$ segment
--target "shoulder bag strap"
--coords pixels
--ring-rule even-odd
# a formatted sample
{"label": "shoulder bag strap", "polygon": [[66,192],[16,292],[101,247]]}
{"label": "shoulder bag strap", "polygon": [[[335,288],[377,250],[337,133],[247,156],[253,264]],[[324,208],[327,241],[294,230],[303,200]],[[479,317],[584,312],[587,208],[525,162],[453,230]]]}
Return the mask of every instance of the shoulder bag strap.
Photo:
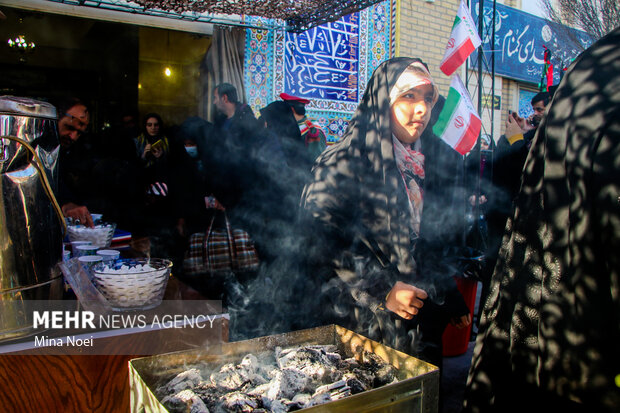
{"label": "shoulder bag strap", "polygon": [[237,257],[237,252],[233,233],[232,228],[229,221],[227,216],[226,211],[223,211],[228,239],[228,243],[230,255],[231,263],[231,267],[233,271],[238,270],[239,263]]}
{"label": "shoulder bag strap", "polygon": [[214,213],[212,217],[206,232],[205,233],[203,244],[203,262],[206,267],[209,267],[210,261],[210,255],[208,249],[208,242],[210,238],[213,228],[214,222],[216,217],[216,213]]}

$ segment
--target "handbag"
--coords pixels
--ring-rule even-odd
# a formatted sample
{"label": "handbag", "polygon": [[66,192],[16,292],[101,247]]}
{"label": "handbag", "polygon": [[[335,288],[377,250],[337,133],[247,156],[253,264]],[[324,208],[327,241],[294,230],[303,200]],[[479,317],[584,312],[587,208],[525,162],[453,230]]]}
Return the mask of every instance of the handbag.
{"label": "handbag", "polygon": [[247,232],[241,229],[232,229],[225,211],[223,210],[225,227],[220,229],[213,228],[217,213],[214,213],[206,232],[192,234],[189,241],[189,249],[184,260],[184,272],[189,275],[202,275],[212,273],[255,271],[259,265],[259,259],[253,242]]}

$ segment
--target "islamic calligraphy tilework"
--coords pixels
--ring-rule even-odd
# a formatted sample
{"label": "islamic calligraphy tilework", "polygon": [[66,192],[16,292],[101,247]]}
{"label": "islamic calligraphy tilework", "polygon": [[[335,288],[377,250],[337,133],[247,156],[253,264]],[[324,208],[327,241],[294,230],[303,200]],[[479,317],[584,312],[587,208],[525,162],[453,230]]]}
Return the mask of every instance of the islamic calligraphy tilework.
{"label": "islamic calligraphy tilework", "polygon": [[299,34],[287,33],[286,42],[284,91],[292,95],[313,99],[323,99],[354,102],[358,101],[359,27],[360,12],[343,17],[339,20],[316,27]]}
{"label": "islamic calligraphy tilework", "polygon": [[328,143],[334,143],[341,137],[362,96],[367,82],[375,68],[383,61],[394,55],[395,13],[396,1],[386,0],[357,13],[346,16],[335,22],[325,24],[297,35],[280,31],[270,31],[258,29],[246,29],[246,44],[244,80],[248,102],[256,113],[270,102],[279,99],[279,93],[284,92],[310,99],[311,103],[307,107],[307,115],[322,127],[327,136]]}

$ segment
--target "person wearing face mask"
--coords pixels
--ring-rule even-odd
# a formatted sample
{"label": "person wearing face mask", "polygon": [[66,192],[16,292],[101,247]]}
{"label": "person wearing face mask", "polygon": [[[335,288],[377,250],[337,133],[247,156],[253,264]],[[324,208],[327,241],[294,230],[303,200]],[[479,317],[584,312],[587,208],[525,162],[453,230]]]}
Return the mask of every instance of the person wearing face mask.
{"label": "person wearing face mask", "polygon": [[438,97],[438,91],[426,65],[420,59],[399,57],[384,62],[373,73],[363,98],[343,138],[320,155],[313,169],[313,181],[305,187],[302,199],[305,227],[308,233],[306,247],[307,291],[321,291],[320,297],[295,298],[302,310],[313,315],[316,324],[336,323],[399,350],[415,355],[441,367],[442,355],[441,335],[449,322],[461,327],[467,327],[471,321],[468,310],[453,278],[456,272],[451,260],[449,245],[458,245],[463,227],[457,195],[459,154],[432,133],[431,114]]}
{"label": "person wearing face mask", "polygon": [[198,167],[199,171],[203,170],[203,165],[202,167],[200,160],[196,158],[198,158],[198,150],[197,146],[193,142],[185,140],[184,142],[184,146],[186,151],[190,157],[191,158],[195,160],[199,163]]}
{"label": "person wearing face mask", "polygon": [[190,159],[188,165],[191,172],[186,178],[186,201],[184,207],[184,228],[182,232],[187,235],[197,232],[204,231],[208,223],[208,218],[206,212],[207,203],[212,201],[213,186],[212,177],[216,172],[211,158],[214,154],[214,125],[201,117],[188,117],[179,127],[176,135],[179,141],[183,142],[185,151]]}

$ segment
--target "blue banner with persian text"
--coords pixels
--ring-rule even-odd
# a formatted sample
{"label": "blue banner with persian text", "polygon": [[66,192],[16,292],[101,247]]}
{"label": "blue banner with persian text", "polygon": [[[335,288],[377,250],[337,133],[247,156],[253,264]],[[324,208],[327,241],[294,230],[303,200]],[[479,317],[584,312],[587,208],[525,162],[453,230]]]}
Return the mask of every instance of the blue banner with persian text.
{"label": "blue banner with persian text", "polygon": [[[566,28],[525,12],[505,6],[501,4],[496,4],[495,29],[495,37],[491,45],[491,30],[487,30],[493,18],[493,11],[492,2],[484,2],[484,26],[483,47],[489,61],[491,52],[495,52],[495,73],[514,79],[537,84],[541,81],[542,72],[544,65],[544,57],[545,47],[551,51],[551,62],[554,66],[554,84],[559,83],[562,68],[567,66],[584,50],[592,43],[592,39],[584,32]],[[478,22],[479,1],[471,1],[471,10],[474,21]],[[579,44],[575,43],[567,34],[567,30],[571,31]],[[477,61],[477,51],[471,55],[471,64]]]}
{"label": "blue banner with persian text", "polygon": [[286,38],[286,45],[284,90],[290,94],[311,99],[328,99],[353,102],[358,101],[359,41],[359,13],[354,13],[334,22],[322,25],[299,34],[287,33]]}

